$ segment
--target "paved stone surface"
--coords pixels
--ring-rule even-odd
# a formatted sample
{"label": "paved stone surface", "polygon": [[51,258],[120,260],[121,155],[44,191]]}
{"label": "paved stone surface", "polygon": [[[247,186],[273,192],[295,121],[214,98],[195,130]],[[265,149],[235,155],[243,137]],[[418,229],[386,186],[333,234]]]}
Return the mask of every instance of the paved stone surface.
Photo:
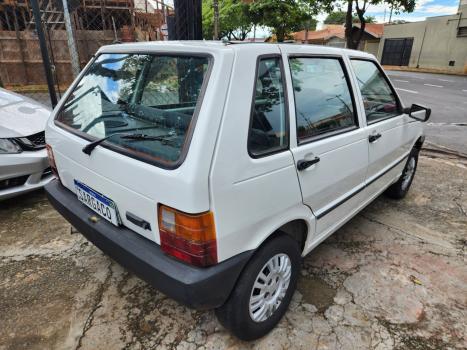
{"label": "paved stone surface", "polygon": [[250,343],[240,342],[224,330],[216,320],[213,312],[201,312],[188,309],[161,294],[102,254],[78,234],[70,235],[70,226],[51,208],[42,192],[0,203],[0,349],[268,349],[467,349],[467,278],[466,255],[467,231],[467,165],[459,159],[432,158],[425,155],[421,159],[413,187],[404,201],[395,201],[382,197],[378,199],[304,259],[301,279],[290,309],[277,328],[264,338]]}

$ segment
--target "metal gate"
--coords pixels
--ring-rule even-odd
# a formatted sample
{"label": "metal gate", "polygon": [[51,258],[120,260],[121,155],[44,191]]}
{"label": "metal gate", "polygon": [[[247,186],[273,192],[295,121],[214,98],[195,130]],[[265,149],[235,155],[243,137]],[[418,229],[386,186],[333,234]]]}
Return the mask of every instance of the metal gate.
{"label": "metal gate", "polygon": [[400,38],[398,39],[385,39],[382,58],[381,64],[385,65],[404,66],[408,66],[411,54],[413,42],[413,38]]}

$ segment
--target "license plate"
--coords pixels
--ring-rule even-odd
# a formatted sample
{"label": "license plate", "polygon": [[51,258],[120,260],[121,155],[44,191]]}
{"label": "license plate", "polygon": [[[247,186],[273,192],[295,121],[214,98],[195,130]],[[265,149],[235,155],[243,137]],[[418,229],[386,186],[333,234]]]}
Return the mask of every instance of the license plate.
{"label": "license plate", "polygon": [[74,183],[78,200],[108,221],[117,226],[119,225],[118,215],[117,208],[114,202],[110,199],[99,193],[83,183],[79,182],[78,180],[74,180]]}

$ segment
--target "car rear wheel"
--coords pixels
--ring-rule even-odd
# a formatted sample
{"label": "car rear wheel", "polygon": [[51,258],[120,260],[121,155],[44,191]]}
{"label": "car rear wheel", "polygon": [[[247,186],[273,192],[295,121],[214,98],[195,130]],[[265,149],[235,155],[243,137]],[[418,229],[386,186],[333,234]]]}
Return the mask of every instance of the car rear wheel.
{"label": "car rear wheel", "polygon": [[388,197],[396,199],[401,199],[405,197],[410,187],[414,177],[416,170],[418,162],[418,149],[413,149],[410,153],[403,171],[401,176],[396,183],[395,183],[388,188],[385,193]]}
{"label": "car rear wheel", "polygon": [[285,313],[295,290],[301,262],[300,245],[293,239],[285,235],[274,238],[263,245],[253,257],[241,275],[234,290],[226,303],[216,310],[216,315],[221,324],[239,338],[243,340],[252,340],[262,337],[275,327]]}

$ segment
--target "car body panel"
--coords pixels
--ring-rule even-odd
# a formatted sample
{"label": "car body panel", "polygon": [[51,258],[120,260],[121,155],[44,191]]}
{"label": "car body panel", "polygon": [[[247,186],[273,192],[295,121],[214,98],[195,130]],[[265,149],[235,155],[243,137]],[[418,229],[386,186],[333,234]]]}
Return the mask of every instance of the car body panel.
{"label": "car body panel", "polygon": [[[64,186],[74,192],[73,180],[77,179],[115,201],[120,212],[123,225],[156,243],[160,243],[157,219],[157,204],[163,204],[187,213],[213,212],[216,229],[218,261],[223,261],[243,252],[256,249],[283,225],[291,221],[300,220],[306,224],[307,234],[303,255],[307,253],[365,206],[399,177],[404,165],[403,159],[422,133],[421,124],[404,115],[377,125],[367,126],[362,102],[348,56],[356,56],[375,60],[373,56],[366,53],[312,45],[236,44],[188,42],[154,43],[117,44],[101,48],[98,53],[109,52],[120,53],[161,52],[208,53],[215,59],[186,158],[178,168],[170,170],[161,168],[121,154],[105,147],[97,147],[89,157],[81,149],[90,142],[54,124],[54,119],[76,82],[70,88],[55,109],[48,123],[46,133],[47,141],[53,148],[60,177]],[[349,74],[359,125],[355,130],[303,145],[297,145],[294,98],[287,58],[291,55],[337,55],[343,58]],[[247,149],[247,143],[257,60],[260,55],[273,55],[282,57],[288,104],[290,147],[282,152],[259,158],[252,158]],[[296,163],[299,159],[316,155],[320,156],[321,162],[302,174],[297,172]],[[126,211],[135,214],[151,224],[151,231],[145,230],[124,219]],[[371,151],[367,141],[373,127],[388,133]],[[397,141],[397,146],[386,145],[391,139]]]}
{"label": "car body panel", "polygon": [[[36,150],[24,150],[20,153],[8,154],[0,154],[0,200],[10,198],[42,187],[50,181],[53,177],[50,170],[47,158],[47,153],[43,146]],[[0,138],[12,139],[17,138],[27,137],[44,131],[47,120],[50,115],[50,109],[43,105],[27,97],[0,88]]]}
{"label": "car body panel", "polygon": [[28,136],[39,132],[44,131],[47,120],[50,115],[50,109],[43,105],[29,98],[7,90],[0,88],[0,138],[10,138]]}
{"label": "car body panel", "polygon": [[[73,87],[72,85],[55,109],[48,123],[47,134],[47,142],[53,148],[60,177],[65,187],[74,192],[74,179],[80,181],[114,201],[119,211],[122,224],[155,242],[160,243],[157,216],[157,207],[160,203],[188,213],[198,213],[210,210],[208,182],[208,175],[217,134],[217,130],[222,115],[223,105],[216,102],[218,99],[223,100],[227,92],[233,57],[233,53],[231,49],[217,50],[191,45],[160,45],[155,43],[151,45],[131,44],[104,47],[97,53],[108,53],[112,52],[127,53],[151,52],[155,50],[168,53],[178,52],[199,54],[204,52],[213,56],[213,63],[209,81],[206,87],[187,155],[182,164],[175,169],[164,169],[124,155],[104,147],[96,147],[90,156],[82,152],[82,148],[90,142],[54,124],[54,119]],[[126,219],[126,213],[130,213],[143,219],[151,224],[151,230],[143,229]],[[227,79],[218,79],[212,78],[221,75]]]}

